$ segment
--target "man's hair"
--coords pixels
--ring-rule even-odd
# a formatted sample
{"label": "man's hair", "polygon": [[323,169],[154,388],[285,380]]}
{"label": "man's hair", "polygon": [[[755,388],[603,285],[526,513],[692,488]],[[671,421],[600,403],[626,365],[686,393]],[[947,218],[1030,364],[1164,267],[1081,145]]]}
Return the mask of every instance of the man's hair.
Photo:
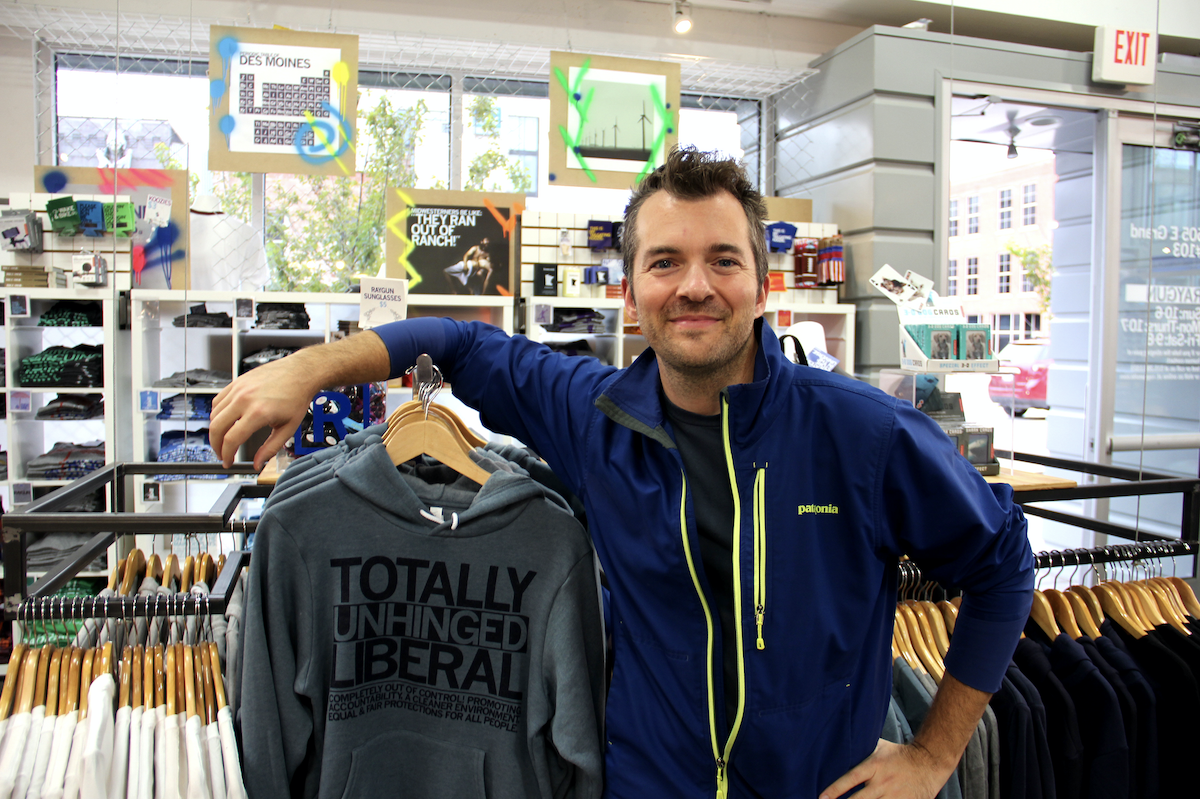
{"label": "man's hair", "polygon": [[748,224],[748,232],[756,269],[757,282],[760,286],[768,274],[767,249],[764,228],[766,209],[762,196],[747,177],[744,168],[732,158],[724,158],[689,147],[671,149],[664,165],[654,170],[636,187],[626,208],[621,238],[624,276],[631,281],[638,245],[637,220],[641,206],[655,192],[664,191],[676,198],[684,200],[699,200],[728,192],[742,205]]}

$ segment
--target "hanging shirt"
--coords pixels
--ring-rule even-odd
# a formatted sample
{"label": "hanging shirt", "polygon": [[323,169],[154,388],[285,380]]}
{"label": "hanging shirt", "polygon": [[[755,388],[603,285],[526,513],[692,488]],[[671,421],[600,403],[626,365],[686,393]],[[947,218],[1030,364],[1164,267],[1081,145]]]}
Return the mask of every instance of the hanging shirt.
{"label": "hanging shirt", "polygon": [[109,776],[114,756],[114,741],[116,733],[113,702],[116,691],[116,684],[111,674],[105,673],[94,679],[88,693],[89,713],[87,734],[84,743],[82,757],[82,771],[83,779],[80,785],[80,799],[108,799]]}
{"label": "hanging shirt", "polygon": [[1102,635],[1093,642],[1097,650],[1117,672],[1132,697],[1137,708],[1137,748],[1135,754],[1133,773],[1134,799],[1158,799],[1160,794],[1159,777],[1158,711],[1155,692],[1138,666],[1128,653],[1121,649],[1106,635]]}
{"label": "hanging shirt", "polygon": [[1010,663],[1006,676],[1020,692],[1030,709],[1032,724],[1034,749],[1030,761],[1037,769],[1037,776],[1040,782],[1040,790],[1033,795],[1039,795],[1044,799],[1056,799],[1056,790],[1053,766],[1048,738],[1048,730],[1045,707],[1037,690],[1014,663]]}
{"label": "hanging shirt", "polygon": [[[259,523],[248,582],[241,719],[246,785],[252,796],[384,795],[402,784],[410,796],[600,796],[602,766],[603,650],[596,568],[588,538],[576,521],[531,478],[495,471],[481,488],[441,466],[396,469],[376,433],[325,480],[281,502],[270,500]],[[313,624],[295,625],[295,618],[310,618]]]}
{"label": "hanging shirt", "polygon": [[1048,739],[1055,782],[1057,799],[1079,799],[1083,782],[1083,746],[1074,701],[1053,671],[1049,660],[1041,646],[1030,638],[1023,638],[1018,644],[1013,658],[1023,673],[1036,688],[1041,697],[1046,710]]}
{"label": "hanging shirt", "polygon": [[1000,772],[1000,785],[999,796],[1003,799],[1040,799],[1041,795],[1036,751],[1033,741],[1033,725],[1031,712],[1028,704],[1011,680],[1006,676],[1002,681],[1000,689],[990,698],[989,707],[995,712],[1000,738],[1000,762],[1004,764]]}
{"label": "hanging shirt", "polygon": [[[913,730],[919,730],[932,704],[932,697],[918,676],[903,658],[896,658],[893,662],[893,689],[892,698],[907,720],[909,727]],[[964,799],[957,771],[951,774],[947,782],[939,792],[937,799]]]}
{"label": "hanging shirt", "polygon": [[1122,642],[1154,688],[1157,702],[1159,755],[1159,778],[1160,794],[1164,797],[1182,796],[1193,790],[1195,777],[1191,764],[1192,753],[1200,750],[1200,734],[1194,721],[1200,716],[1200,697],[1194,677],[1186,662],[1173,652],[1152,633],[1135,639],[1120,627],[1106,621],[1107,631],[1102,625],[1102,632]]}

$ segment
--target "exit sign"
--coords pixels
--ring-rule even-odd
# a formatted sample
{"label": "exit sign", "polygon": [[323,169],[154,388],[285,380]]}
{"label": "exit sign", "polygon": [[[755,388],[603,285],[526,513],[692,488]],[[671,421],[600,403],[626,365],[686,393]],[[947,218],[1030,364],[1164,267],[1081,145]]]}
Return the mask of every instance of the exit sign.
{"label": "exit sign", "polygon": [[1157,33],[1150,31],[1142,31],[1109,26],[1102,26],[1095,29],[1092,80],[1096,82],[1129,85],[1150,85],[1154,83],[1157,58]]}

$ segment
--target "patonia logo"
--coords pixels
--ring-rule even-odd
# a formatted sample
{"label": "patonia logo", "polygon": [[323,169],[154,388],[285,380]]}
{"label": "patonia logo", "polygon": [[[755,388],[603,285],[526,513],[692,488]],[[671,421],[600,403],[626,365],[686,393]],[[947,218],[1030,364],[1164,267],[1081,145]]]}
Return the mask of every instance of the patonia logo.
{"label": "patonia logo", "polygon": [[811,504],[807,505],[798,505],[798,515],[813,514],[839,514],[839,507],[835,505],[816,505]]}

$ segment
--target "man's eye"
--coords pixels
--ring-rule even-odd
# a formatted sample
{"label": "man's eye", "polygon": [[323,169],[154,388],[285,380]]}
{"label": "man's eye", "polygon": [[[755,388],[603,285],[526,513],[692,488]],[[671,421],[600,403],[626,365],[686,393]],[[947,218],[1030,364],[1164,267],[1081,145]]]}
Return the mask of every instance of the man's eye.
{"label": "man's eye", "polygon": [[669,268],[673,265],[671,261],[667,259],[662,259],[650,263],[649,268],[650,270],[659,269],[664,269]]}
{"label": "man's eye", "polygon": [[733,259],[727,258],[722,258],[717,260],[716,265],[720,267],[727,268],[735,268],[739,265],[737,261]]}

